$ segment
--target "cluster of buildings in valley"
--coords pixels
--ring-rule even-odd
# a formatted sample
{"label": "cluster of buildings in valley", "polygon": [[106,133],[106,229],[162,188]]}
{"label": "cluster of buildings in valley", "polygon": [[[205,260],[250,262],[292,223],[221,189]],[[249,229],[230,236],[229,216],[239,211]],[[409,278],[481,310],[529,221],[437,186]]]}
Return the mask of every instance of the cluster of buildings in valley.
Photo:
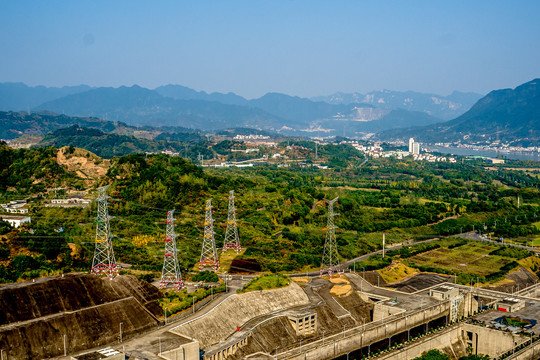
{"label": "cluster of buildings in valley", "polygon": [[417,142],[411,137],[409,141],[408,151],[400,150],[388,150],[386,151],[377,143],[370,145],[362,145],[356,141],[342,142],[352,145],[357,150],[373,158],[385,158],[394,157],[398,159],[402,159],[408,156],[412,156],[414,160],[420,161],[437,162],[447,162],[456,163],[456,159],[454,157],[438,156],[428,153],[421,153],[420,143]]}
{"label": "cluster of buildings in valley", "polygon": [[476,151],[491,151],[507,153],[514,152],[521,152],[540,153],[540,146],[520,147],[522,146],[513,146],[495,141],[489,145],[479,145],[456,143],[435,143],[434,146],[465,149],[468,149]]}
{"label": "cluster of buildings in valley", "polygon": [[235,135],[234,140],[266,140],[270,139],[270,136],[258,135],[253,134],[247,135],[241,135],[237,134],[239,135]]}

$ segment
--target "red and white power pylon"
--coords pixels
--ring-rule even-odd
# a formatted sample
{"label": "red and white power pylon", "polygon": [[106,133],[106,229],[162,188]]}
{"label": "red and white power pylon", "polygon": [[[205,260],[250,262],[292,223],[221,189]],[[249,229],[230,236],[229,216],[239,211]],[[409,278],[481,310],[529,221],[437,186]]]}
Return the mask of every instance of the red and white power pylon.
{"label": "red and white power pylon", "polygon": [[328,216],[327,225],[324,229],[325,233],[325,242],[323,252],[323,257],[322,257],[320,273],[322,275],[326,272],[331,277],[333,273],[338,271],[339,258],[337,248],[337,244],[335,232],[336,227],[334,224],[334,216],[336,215],[334,212],[334,203],[336,203],[339,197],[337,197],[329,202],[328,209]]}
{"label": "red and white power pylon", "polygon": [[92,274],[97,275],[104,275],[108,277],[112,280],[119,272],[118,266],[115,259],[112,244],[109,219],[107,198],[109,198],[106,193],[108,186],[98,188],[99,194],[97,200],[98,205],[97,214],[96,226],[95,249],[91,271]]}
{"label": "red and white power pylon", "polygon": [[241,247],[239,239],[237,224],[235,203],[234,190],[231,190],[229,194],[228,213],[227,225],[224,240],[223,249],[223,253],[229,249],[235,250],[237,254],[241,251]]}
{"label": "red and white power pylon", "polygon": [[215,273],[219,268],[219,259],[217,255],[213,226],[212,209],[211,198],[206,203],[205,211],[204,234],[202,250],[199,265],[200,272],[206,268],[211,268]]}
{"label": "red and white power pylon", "polygon": [[174,229],[174,222],[175,220],[173,216],[175,210],[172,210],[167,213],[165,242],[164,262],[162,271],[162,275],[159,287],[162,288],[171,285],[178,291],[184,287],[184,286],[178,261],[176,242],[176,238],[177,236]]}

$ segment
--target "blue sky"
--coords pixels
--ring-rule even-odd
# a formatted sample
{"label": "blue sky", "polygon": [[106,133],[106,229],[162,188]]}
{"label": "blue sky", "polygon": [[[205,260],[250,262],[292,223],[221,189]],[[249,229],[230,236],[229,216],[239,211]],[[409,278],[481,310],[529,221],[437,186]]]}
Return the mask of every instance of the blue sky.
{"label": "blue sky", "polygon": [[446,95],[455,90],[486,93],[493,89],[513,87],[540,76],[540,1],[315,1],[246,1],[72,1],[0,0],[0,82],[22,82],[32,85],[58,86],[84,84],[95,86],[116,86],[137,84],[151,88],[171,83],[206,91],[233,92],[248,98],[258,97],[272,91],[307,97],[330,94],[337,91],[349,92],[385,89],[430,92]]}

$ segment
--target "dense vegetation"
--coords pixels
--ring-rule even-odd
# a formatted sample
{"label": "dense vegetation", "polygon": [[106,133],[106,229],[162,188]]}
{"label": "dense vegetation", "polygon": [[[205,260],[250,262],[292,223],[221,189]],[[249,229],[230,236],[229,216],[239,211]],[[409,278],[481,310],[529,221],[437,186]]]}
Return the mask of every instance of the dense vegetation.
{"label": "dense vegetation", "polygon": [[[326,200],[339,196],[336,219],[339,254],[344,259],[350,259],[381,248],[382,232],[386,234],[387,243],[426,239],[475,230],[516,241],[535,242],[538,232],[539,180],[530,173],[501,166],[501,171],[487,170],[480,161],[465,161],[454,164],[416,162],[410,159],[371,159],[365,163],[363,156],[347,144],[318,145],[316,160],[314,144],[309,142],[290,142],[278,145],[273,151],[288,157],[287,167],[279,167],[268,162],[249,168],[201,168],[181,157],[135,154],[112,158],[107,174],[92,183],[82,181],[77,174],[58,164],[55,159],[58,149],[48,148],[14,150],[0,144],[0,191],[3,201],[25,198],[31,199],[32,231],[14,231],[4,226],[1,250],[0,277],[7,281],[33,276],[38,272],[68,271],[74,269],[88,269],[93,249],[95,205],[89,208],[48,208],[43,205],[52,195],[47,189],[63,186],[73,189],[87,188],[91,198],[97,186],[109,185],[111,224],[115,252],[118,260],[132,265],[134,269],[159,271],[162,261],[166,211],[175,209],[177,239],[181,267],[185,271],[193,268],[199,256],[202,237],[205,199],[213,198],[217,248],[221,247],[225,230],[228,191],[235,189],[238,222],[243,252],[235,257],[259,263],[263,271],[288,272],[316,269],[320,266],[326,218]],[[363,264],[369,269],[385,266],[391,258],[411,261],[426,252],[437,250],[437,243],[413,246],[390,254],[385,260],[374,258]],[[502,248],[493,252],[492,256],[516,260],[528,255],[517,250]],[[243,146],[236,141],[214,143],[214,151],[233,156],[230,148]],[[465,245],[462,239],[445,246],[452,249]],[[316,162],[329,165],[328,170],[309,165]],[[470,276],[463,272],[463,282]],[[430,264],[419,264],[428,269]]]}

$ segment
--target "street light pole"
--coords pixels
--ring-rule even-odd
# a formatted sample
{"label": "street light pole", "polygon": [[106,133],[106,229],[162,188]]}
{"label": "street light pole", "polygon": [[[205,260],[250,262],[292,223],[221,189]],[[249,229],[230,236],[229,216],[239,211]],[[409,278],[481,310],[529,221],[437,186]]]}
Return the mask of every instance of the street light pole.
{"label": "street light pole", "polygon": [[120,322],[120,342],[122,343],[123,340],[122,327],[123,322]]}
{"label": "street light pole", "polygon": [[[66,340],[66,334],[63,335],[64,351],[64,356],[67,356]],[[1,360],[3,360],[2,358]]]}

